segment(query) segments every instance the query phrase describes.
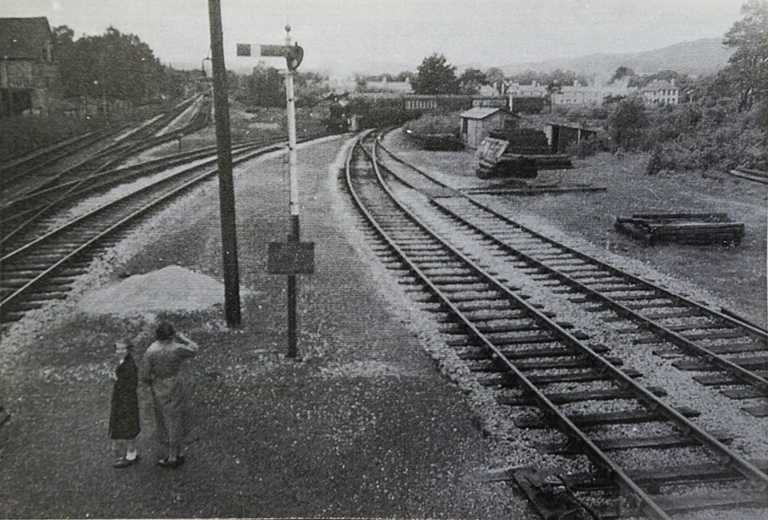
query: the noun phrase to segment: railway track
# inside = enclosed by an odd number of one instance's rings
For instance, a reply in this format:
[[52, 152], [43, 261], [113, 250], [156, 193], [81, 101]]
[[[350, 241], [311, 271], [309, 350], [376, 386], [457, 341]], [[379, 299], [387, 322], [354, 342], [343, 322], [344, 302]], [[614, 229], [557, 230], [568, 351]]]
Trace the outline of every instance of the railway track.
[[[200, 129], [207, 124], [209, 116], [208, 102], [198, 96], [183, 101], [170, 110], [138, 125], [99, 132], [67, 141], [58, 145], [5, 164], [0, 171], [0, 185], [2, 189], [4, 206], [9, 200], [16, 200], [53, 187], [70, 183], [74, 180], [87, 180], [89, 176], [112, 167], [129, 156]], [[168, 130], [180, 116], [191, 109], [194, 114], [185, 125]]]
[[[182, 153], [174, 154], [130, 166], [103, 171], [89, 176], [87, 180], [78, 179], [40, 190], [11, 201], [0, 207], [0, 219], [2, 223], [0, 238], [0, 251], [3, 255], [8, 252], [44, 233], [51, 227], [51, 221], [65, 209], [88, 197], [94, 197], [120, 185], [126, 184], [153, 174], [199, 161], [209, 164], [214, 164], [216, 155], [216, 146], [210, 146]], [[262, 139], [235, 145], [232, 149], [233, 153], [240, 154], [270, 145], [269, 140]]]
[[[28, 229], [23, 240], [7, 244], [0, 259], [0, 323], [6, 324], [18, 320], [29, 310], [39, 308], [51, 299], [65, 299], [76, 277], [86, 270], [95, 252], [120, 238], [120, 234], [163, 205], [217, 174], [216, 158], [210, 158], [211, 151], [205, 150], [209, 158], [191, 160], [189, 156], [175, 161], [192, 162], [186, 166], [179, 164], [167, 174], [138, 184], [113, 197], [101, 197], [74, 216], [55, 217], [54, 222], [38, 221], [34, 230]], [[265, 153], [281, 149], [281, 144], [275, 143], [257, 147], [253, 145], [238, 148], [233, 153], [233, 164], [238, 164]], [[81, 200], [89, 193], [87, 189], [77, 197]], [[157, 169], [160, 165], [154, 164], [151, 168]]]
[[[467, 220], [436, 226], [398, 200], [400, 189], [385, 183], [394, 179], [377, 161], [376, 139], [370, 136], [349, 152], [346, 173], [348, 190], [375, 237], [379, 253], [400, 275], [400, 280], [418, 294], [426, 307], [439, 315], [444, 331], [452, 337], [449, 343], [483, 383], [496, 389], [498, 401], [519, 411], [519, 425], [528, 428], [557, 428], [560, 436], [555, 451], [580, 454], [589, 469], [582, 478], [557, 483], [568, 490], [565, 507], [571, 507], [572, 518], [605, 518], [642, 513], [649, 517], [666, 519], [679, 512], [712, 507], [725, 508], [766, 507], [768, 478], [764, 466], [747, 460], [726, 445], [727, 434], [705, 431], [692, 422], [697, 410], [671, 408], [662, 401], [663, 389], [643, 387], [636, 381], [643, 376], [610, 357], [611, 352], [530, 304], [503, 278], [482, 264], [481, 255], [471, 256], [431, 230], [437, 226], [443, 236], [475, 234], [476, 223], [467, 228]], [[422, 193], [413, 196], [414, 207], [424, 198], [442, 211], [442, 221], [455, 221], [475, 203], [456, 191], [413, 173], [408, 183]], [[581, 273], [583, 258], [571, 259], [531, 236], [517, 241], [528, 244], [526, 256], [536, 249], [541, 260]], [[534, 475], [520, 470], [512, 475], [532, 496], [548, 487]], [[569, 291], [574, 290], [557, 276], [526, 260], [520, 269], [551, 278]], [[502, 256], [509, 255], [494, 239], [501, 233], [498, 229], [480, 239]], [[607, 501], [602, 492], [624, 491]], [[502, 220], [486, 216], [485, 227]], [[605, 277], [599, 276], [602, 285], [611, 285]]]
[[[657, 350], [658, 355], [682, 357], [674, 364], [681, 370], [707, 372], [695, 377], [701, 384], [722, 387], [724, 395], [737, 400], [768, 397], [768, 332], [739, 318], [704, 305], [600, 261], [521, 225], [471, 195], [460, 194], [402, 161], [382, 147], [378, 147], [389, 157], [390, 170], [403, 183], [430, 194], [429, 204], [446, 218], [440, 225], [454, 227], [456, 233], [473, 242], [472, 248], [484, 247], [499, 261], [513, 266], [523, 276], [533, 275], [542, 283], [556, 286], [553, 290], [565, 293], [572, 303], [588, 306], [590, 312], [603, 314], [602, 320], [624, 323], [613, 326], [634, 337], [633, 343]], [[767, 402], [745, 406], [748, 412], [759, 417], [768, 415]]]

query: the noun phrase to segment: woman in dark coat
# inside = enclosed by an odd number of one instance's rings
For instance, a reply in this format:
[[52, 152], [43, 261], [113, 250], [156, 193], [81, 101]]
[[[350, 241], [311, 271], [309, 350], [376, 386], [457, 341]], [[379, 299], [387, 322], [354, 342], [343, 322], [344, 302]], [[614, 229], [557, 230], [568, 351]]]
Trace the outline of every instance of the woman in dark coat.
[[133, 345], [119, 342], [115, 346], [115, 352], [119, 363], [115, 371], [115, 380], [111, 400], [111, 410], [109, 424], [109, 436], [114, 441], [116, 451], [120, 457], [114, 464], [114, 468], [126, 468], [138, 462], [138, 457], [135, 440], [140, 431], [139, 411], [137, 390], [138, 384], [138, 369], [132, 355]]

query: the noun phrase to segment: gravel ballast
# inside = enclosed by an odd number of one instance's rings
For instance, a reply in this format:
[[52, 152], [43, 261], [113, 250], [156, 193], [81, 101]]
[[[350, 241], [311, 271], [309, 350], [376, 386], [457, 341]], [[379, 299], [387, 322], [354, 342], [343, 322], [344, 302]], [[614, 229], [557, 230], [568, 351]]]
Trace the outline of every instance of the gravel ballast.
[[[478, 398], [460, 381], [460, 367], [443, 376], [437, 368], [449, 363], [438, 353], [424, 313], [415, 307], [369, 251], [355, 217], [351, 217], [338, 184], [340, 137], [299, 148], [302, 239], [315, 242], [316, 273], [299, 278], [299, 360], [287, 359], [285, 277], [266, 274], [267, 243], [284, 240], [288, 232], [286, 164], [280, 153], [235, 168], [243, 323], [239, 329], [226, 328], [217, 284], [223, 282], [216, 183], [209, 183], [146, 222], [94, 262], [69, 299], [31, 313], [4, 333], [1, 349], [2, 400], [12, 419], [0, 428], [0, 516], [7, 518], [225, 517], [536, 518], [525, 501], [507, 484], [487, 481], [486, 475], [501, 463], [476, 408]], [[121, 470], [114, 469], [107, 432], [113, 342], [133, 338], [142, 353], [151, 339], [152, 324], [165, 317], [202, 347], [187, 368], [192, 390], [189, 406], [194, 428], [186, 452], [187, 463], [177, 471], [158, 467], [147, 389], [141, 388], [142, 433], [139, 438], [140, 464]], [[153, 298], [147, 301], [141, 287], [153, 287]], [[188, 290], [190, 285], [201, 286], [200, 294]]]

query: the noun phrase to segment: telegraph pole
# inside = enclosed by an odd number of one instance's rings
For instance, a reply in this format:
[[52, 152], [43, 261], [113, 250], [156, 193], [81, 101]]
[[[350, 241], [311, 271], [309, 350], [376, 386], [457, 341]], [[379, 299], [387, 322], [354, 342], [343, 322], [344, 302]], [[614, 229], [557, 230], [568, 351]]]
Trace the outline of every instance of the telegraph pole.
[[234, 187], [232, 172], [231, 143], [226, 71], [224, 57], [220, 0], [208, 0], [209, 9], [213, 78], [213, 86], [215, 122], [217, 141], [219, 186], [220, 212], [225, 290], [225, 308], [226, 320], [229, 327], [238, 327], [241, 321], [241, 312], [239, 292], [238, 252], [237, 246]]

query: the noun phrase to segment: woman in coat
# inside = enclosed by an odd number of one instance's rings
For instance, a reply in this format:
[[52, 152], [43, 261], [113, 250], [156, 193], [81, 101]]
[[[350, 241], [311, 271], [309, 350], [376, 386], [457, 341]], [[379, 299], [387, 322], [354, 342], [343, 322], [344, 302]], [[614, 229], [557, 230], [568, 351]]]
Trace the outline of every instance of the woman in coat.
[[109, 423], [109, 437], [114, 440], [115, 448], [120, 457], [114, 464], [114, 468], [126, 468], [138, 462], [138, 454], [136, 449], [135, 440], [140, 431], [139, 411], [137, 391], [138, 383], [138, 369], [132, 355], [133, 347], [130, 343], [116, 342], [115, 347], [115, 353], [118, 361], [118, 365], [114, 373], [114, 384], [111, 399], [111, 409]]
[[185, 413], [185, 393], [182, 366], [185, 360], [195, 355], [198, 349], [198, 345], [181, 334], [177, 334], [171, 324], [163, 322], [158, 325], [155, 332], [156, 341], [150, 345], [144, 356], [143, 379], [150, 386], [156, 422], [156, 434], [161, 445], [166, 446], [168, 455], [157, 462], [161, 467], [177, 468], [185, 462], [180, 451], [186, 434]]

